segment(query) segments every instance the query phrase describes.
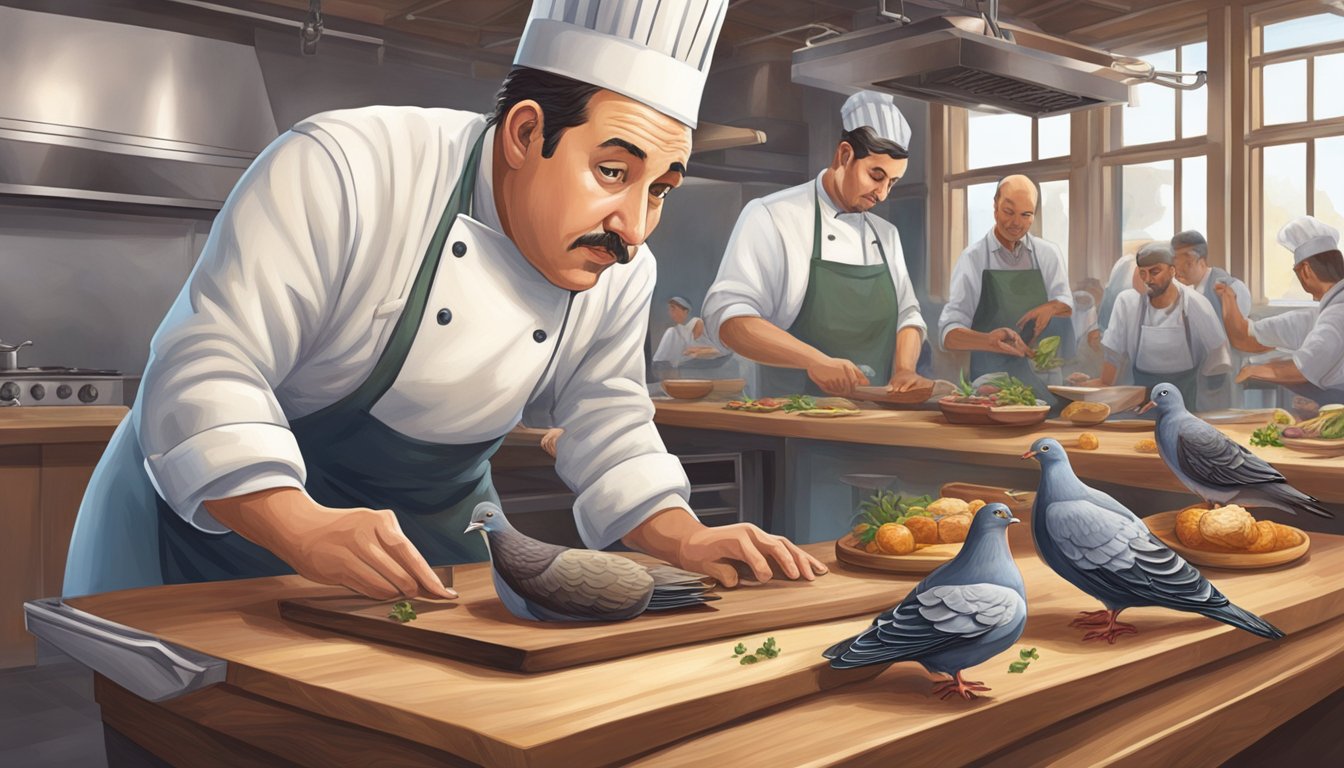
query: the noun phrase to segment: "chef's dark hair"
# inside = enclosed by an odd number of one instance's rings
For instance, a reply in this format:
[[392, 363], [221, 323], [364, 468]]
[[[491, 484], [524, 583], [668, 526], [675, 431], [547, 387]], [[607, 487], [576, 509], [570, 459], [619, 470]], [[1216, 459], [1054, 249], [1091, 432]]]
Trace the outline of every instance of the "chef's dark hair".
[[534, 100], [540, 105], [543, 116], [543, 135], [542, 156], [547, 159], [554, 155], [563, 130], [584, 124], [587, 120], [586, 105], [600, 87], [562, 76], [526, 67], [514, 67], [506, 77], [496, 97], [495, 111], [488, 122], [489, 126], [499, 124], [513, 107], [523, 101]]
[[1304, 260], [1311, 268], [1316, 277], [1325, 282], [1338, 282], [1344, 279], [1344, 255], [1338, 250], [1331, 250], [1316, 254]]
[[840, 138], [840, 142], [849, 143], [853, 150], [855, 159], [861, 159], [875, 153], [888, 155], [894, 159], [904, 159], [909, 157], [908, 151], [892, 141], [879, 137], [869, 126], [859, 126], [853, 130], [843, 131]]
[[1176, 234], [1170, 241], [1170, 245], [1173, 251], [1189, 247], [1199, 259], [1207, 259], [1208, 253], [1207, 239], [1198, 230], [1186, 230]]

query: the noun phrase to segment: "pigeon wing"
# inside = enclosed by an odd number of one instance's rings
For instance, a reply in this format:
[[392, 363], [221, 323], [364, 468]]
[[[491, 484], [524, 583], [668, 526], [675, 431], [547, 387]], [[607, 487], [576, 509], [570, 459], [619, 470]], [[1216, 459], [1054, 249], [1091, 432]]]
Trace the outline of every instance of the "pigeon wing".
[[1046, 527], [1051, 538], [1075, 569], [1069, 580], [1095, 596], [1179, 608], [1205, 607], [1227, 601], [1200, 573], [1154, 536], [1141, 521], [1116, 514], [1084, 498], [1051, 503], [1047, 509]]
[[996, 628], [1008, 625], [1026, 615], [1026, 603], [1013, 589], [990, 583], [936, 586], [909, 596], [899, 605], [879, 618], [873, 626], [849, 642], [848, 647], [837, 656], [841, 662], [852, 665], [872, 664], [915, 659], [962, 644], [971, 643]]
[[566, 616], [598, 620], [628, 618], [642, 611], [653, 589], [653, 580], [645, 568], [624, 557], [590, 550], [568, 549], [555, 558], [546, 569], [533, 577], [522, 581], [529, 598], [549, 610]]
[[1182, 470], [1191, 477], [1207, 485], [1234, 487], [1243, 485], [1286, 482], [1284, 476], [1263, 460], [1256, 456], [1247, 449], [1216, 430], [1201, 424], [1204, 429], [1182, 430], [1177, 437], [1177, 461]]

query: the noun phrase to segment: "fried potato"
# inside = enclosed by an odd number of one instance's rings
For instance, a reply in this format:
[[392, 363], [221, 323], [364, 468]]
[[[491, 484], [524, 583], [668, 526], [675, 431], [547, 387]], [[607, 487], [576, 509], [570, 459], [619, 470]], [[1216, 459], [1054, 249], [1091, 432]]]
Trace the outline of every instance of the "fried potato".
[[1208, 510], [1205, 506], [1197, 505], [1185, 508], [1178, 514], [1176, 524], [1176, 536], [1180, 542], [1187, 546], [1195, 548], [1203, 547], [1208, 543], [1199, 530], [1199, 521]]
[[1243, 508], [1237, 505], [1229, 505], [1210, 510], [1199, 518], [1199, 532], [1209, 542], [1234, 549], [1245, 549], [1253, 539], [1255, 523], [1254, 518]]
[[878, 548], [883, 554], [896, 555], [904, 555], [914, 551], [915, 543], [912, 533], [908, 527], [898, 523], [887, 523], [880, 527], [875, 537]]
[[1134, 448], [1135, 452], [1153, 454], [1158, 452], [1155, 440], [1150, 438], [1146, 438], [1140, 440], [1135, 443]]
[[938, 523], [930, 517], [912, 516], [906, 519], [904, 524], [913, 535], [916, 545], [925, 544], [934, 544], [938, 542]]
[[960, 514], [941, 518], [938, 522], [938, 538], [940, 543], [959, 543], [965, 541], [972, 517], [968, 514]]
[[1099, 448], [1100, 442], [1098, 437], [1094, 433], [1088, 432], [1082, 432], [1077, 439], [1077, 447], [1082, 450], [1095, 450]]

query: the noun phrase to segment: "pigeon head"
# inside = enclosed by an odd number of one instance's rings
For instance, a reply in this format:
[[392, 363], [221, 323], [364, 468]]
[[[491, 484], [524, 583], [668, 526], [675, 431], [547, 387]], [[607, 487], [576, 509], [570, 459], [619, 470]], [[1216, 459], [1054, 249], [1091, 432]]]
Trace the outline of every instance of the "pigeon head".
[[1029, 450], [1022, 455], [1023, 459], [1035, 458], [1043, 467], [1061, 461], [1067, 462], [1068, 458], [1063, 446], [1054, 438], [1045, 437], [1035, 440]]
[[1142, 414], [1154, 408], [1158, 409], [1159, 416], [1184, 410], [1185, 406], [1182, 395], [1179, 389], [1170, 383], [1161, 383], [1153, 387], [1150, 400], [1137, 412]]
[[976, 513], [972, 522], [971, 529], [968, 533], [968, 538], [972, 535], [971, 531], [978, 529], [982, 531], [1002, 529], [1022, 521], [1016, 518], [1005, 504], [994, 502], [981, 507]]
[[474, 509], [469, 524], [463, 533], [470, 533], [476, 531], [481, 531], [487, 533], [504, 531], [510, 526], [502, 510], [498, 505], [488, 501], [479, 503]]

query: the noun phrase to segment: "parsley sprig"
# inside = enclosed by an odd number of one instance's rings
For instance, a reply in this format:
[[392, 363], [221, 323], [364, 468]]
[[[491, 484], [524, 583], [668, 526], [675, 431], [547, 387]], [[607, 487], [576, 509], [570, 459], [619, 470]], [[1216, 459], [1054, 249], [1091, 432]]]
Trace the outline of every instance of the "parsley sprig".
[[748, 665], [757, 663], [764, 660], [776, 658], [779, 654], [780, 650], [773, 637], [768, 637], [760, 647], [752, 654], [747, 653], [747, 646], [740, 642], [734, 647], [734, 658], [739, 658], [740, 665]]
[[409, 601], [402, 601], [393, 605], [391, 611], [387, 617], [401, 623], [406, 623], [416, 619], [417, 615], [415, 610]]
[[1029, 665], [1032, 660], [1037, 660], [1040, 658], [1036, 648], [1034, 647], [1029, 649], [1021, 649], [1019, 652], [1019, 660], [1010, 663], [1009, 669], [1009, 673], [1023, 673]]

